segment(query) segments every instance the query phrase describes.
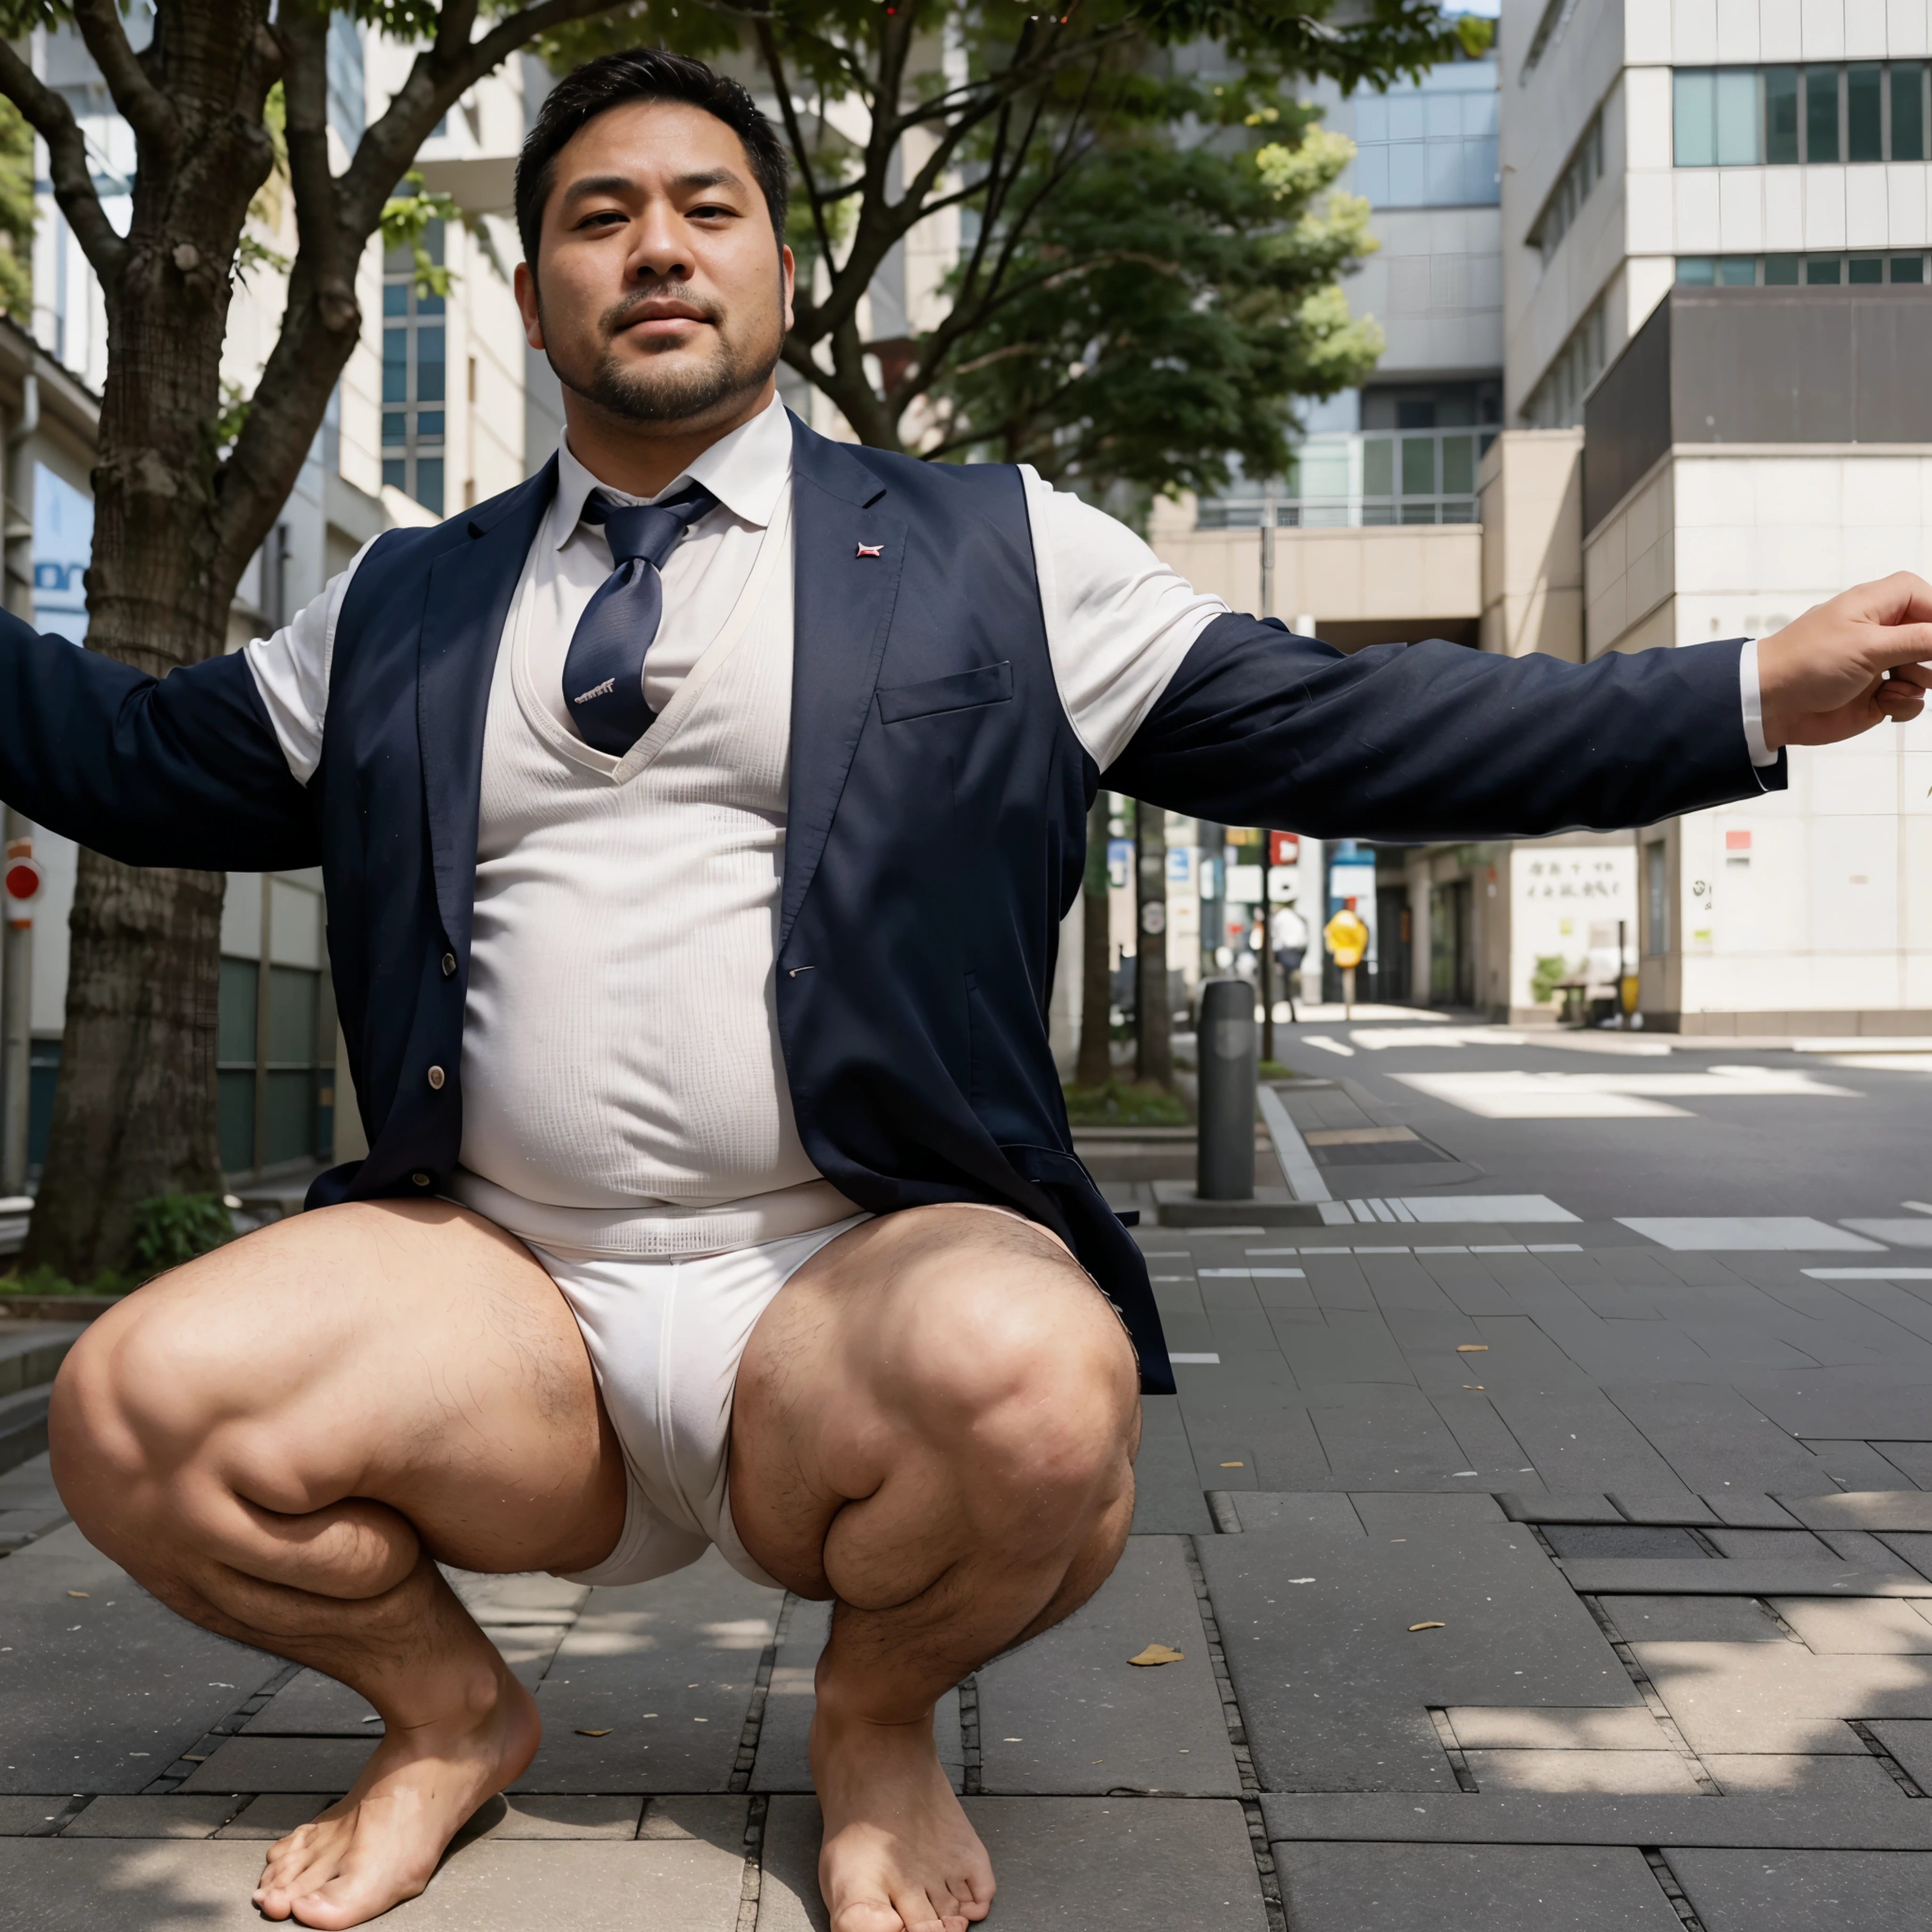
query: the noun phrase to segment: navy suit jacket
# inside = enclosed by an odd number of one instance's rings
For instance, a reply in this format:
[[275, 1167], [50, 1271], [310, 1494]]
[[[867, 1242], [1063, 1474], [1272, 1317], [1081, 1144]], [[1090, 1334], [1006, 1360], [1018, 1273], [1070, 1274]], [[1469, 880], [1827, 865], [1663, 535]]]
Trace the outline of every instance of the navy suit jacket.
[[[1439, 641], [1340, 652], [1239, 614], [1211, 621], [1123, 755], [1102, 775], [1072, 732], [1049, 662], [1021, 479], [1009, 466], [932, 464], [826, 440], [794, 427], [795, 655], [788, 844], [777, 938], [777, 1012], [788, 1078], [803, 1145], [829, 1180], [868, 1210], [970, 1200], [1012, 1206], [1065, 1238], [1128, 1320], [1148, 1390], [1174, 1386], [1144, 1261], [1075, 1156], [1046, 1022], [1058, 925], [1080, 887], [1087, 807], [1099, 784], [1213, 821], [1399, 841], [1496, 838], [1631, 826], [1755, 794], [1784, 776], [1752, 767], [1742, 727], [1736, 644], [1606, 656], [1588, 665], [1486, 655]], [[0, 615], [0, 796], [39, 823], [125, 862], [248, 871], [323, 866], [334, 980], [370, 1154], [317, 1180], [310, 1203], [434, 1194], [458, 1164], [463, 1034], [486, 700], [510, 598], [556, 484], [554, 464], [524, 484], [434, 528], [386, 533], [360, 565], [338, 621], [322, 764], [306, 787], [292, 777], [244, 658], [231, 655], [154, 679]]]

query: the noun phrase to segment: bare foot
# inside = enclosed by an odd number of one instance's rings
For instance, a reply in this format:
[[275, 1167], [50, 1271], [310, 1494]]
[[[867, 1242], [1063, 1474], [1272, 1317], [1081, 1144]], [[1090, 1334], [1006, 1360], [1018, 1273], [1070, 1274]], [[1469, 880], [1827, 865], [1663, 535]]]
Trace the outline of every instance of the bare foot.
[[506, 1668], [501, 1668], [488, 1708], [386, 1735], [350, 1792], [339, 1803], [272, 1846], [254, 1902], [265, 1917], [320, 1929], [358, 1926], [424, 1890], [449, 1840], [480, 1804], [518, 1777], [535, 1754], [542, 1730], [534, 1700]]
[[824, 1822], [818, 1875], [833, 1932], [959, 1932], [986, 1916], [995, 1888], [989, 1859], [938, 1762], [930, 1718], [908, 1725], [886, 1725], [831, 1715], [821, 1702], [812, 1724], [809, 1755]]

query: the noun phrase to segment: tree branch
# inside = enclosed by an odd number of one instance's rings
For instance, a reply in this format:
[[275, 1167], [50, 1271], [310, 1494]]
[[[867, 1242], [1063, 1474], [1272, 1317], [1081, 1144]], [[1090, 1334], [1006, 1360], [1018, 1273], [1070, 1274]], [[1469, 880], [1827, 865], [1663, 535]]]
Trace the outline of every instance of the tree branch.
[[806, 152], [795, 106], [768, 15], [758, 16], [755, 25], [761, 56], [770, 75], [808, 201], [818, 246], [830, 273], [832, 266], [832, 244], [820, 190]]
[[127, 255], [126, 244], [108, 221], [94, 188], [84, 136], [65, 99], [42, 83], [10, 44], [0, 40], [0, 91], [18, 107], [23, 116], [46, 142], [56, 200], [105, 289], [111, 291], [118, 280]]
[[75, 24], [120, 113], [133, 129], [139, 141], [167, 157], [172, 154], [180, 129], [174, 109], [165, 94], [152, 82], [128, 39], [112, 0], [73, 0], [72, 11]]

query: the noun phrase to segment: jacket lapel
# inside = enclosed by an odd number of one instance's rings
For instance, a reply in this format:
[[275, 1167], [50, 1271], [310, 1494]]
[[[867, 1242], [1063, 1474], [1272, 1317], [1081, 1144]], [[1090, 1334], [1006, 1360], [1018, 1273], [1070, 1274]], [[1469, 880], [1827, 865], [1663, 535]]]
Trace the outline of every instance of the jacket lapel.
[[554, 456], [536, 476], [470, 514], [466, 538], [443, 552], [431, 568], [418, 643], [418, 726], [437, 904], [446, 938], [466, 964], [472, 928], [484, 730], [494, 669], [513, 595], [530, 548], [556, 490], [557, 466]]
[[816, 872], [875, 690], [904, 566], [907, 525], [875, 508], [887, 486], [865, 465], [794, 418], [794, 648], [788, 821], [778, 946], [782, 952]]

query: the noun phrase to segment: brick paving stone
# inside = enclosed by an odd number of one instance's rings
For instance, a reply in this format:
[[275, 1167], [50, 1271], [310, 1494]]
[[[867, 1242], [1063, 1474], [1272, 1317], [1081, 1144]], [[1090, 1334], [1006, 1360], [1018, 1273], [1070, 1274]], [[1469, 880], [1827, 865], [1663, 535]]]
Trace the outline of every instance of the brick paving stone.
[[1926, 1900], [1932, 1893], [1932, 1853], [1804, 1851], [1782, 1852], [1696, 1850], [1670, 1852], [1667, 1860], [1708, 1932], [1921, 1932], [1926, 1922]]
[[1268, 1793], [1261, 1800], [1268, 1836], [1275, 1845], [1338, 1843], [1460, 1844], [1493, 1844], [1932, 1850], [1932, 1803], [1908, 1799], [1875, 1804], [1862, 1792], [1849, 1797], [1826, 1789], [1808, 1796], [1664, 1796], [1504, 1792], [1424, 1798], [1406, 1792], [1320, 1795]]
[[1817, 1656], [1796, 1645], [1638, 1642], [1631, 1648], [1693, 1750], [1702, 1752], [1798, 1754], [1856, 1752], [1864, 1749], [1847, 1720], [1932, 1717], [1932, 1662], [1911, 1656]]
[[1406, 1537], [1415, 1532], [1451, 1531], [1466, 1525], [1496, 1525], [1505, 1520], [1493, 1497], [1486, 1492], [1438, 1494], [1363, 1492], [1351, 1498], [1364, 1529], [1370, 1538]]
[[242, 1808], [246, 1800], [220, 1795], [142, 1796], [109, 1796], [94, 1798], [60, 1834], [64, 1838], [207, 1839], [229, 1822]]
[[1620, 1525], [1546, 1525], [1546, 1538], [1558, 1557], [1567, 1558], [1657, 1558], [1707, 1559], [1707, 1552], [1684, 1528], [1625, 1522]]
[[1674, 1750], [1470, 1750], [1465, 1756], [1479, 1792], [1497, 1791], [1697, 1795], [1700, 1789], [1688, 1761]]
[[[464, 1835], [496, 1840], [532, 1839], [628, 1839], [638, 1837], [645, 1802], [637, 1796], [596, 1796], [580, 1795], [521, 1794], [490, 1802], [489, 1817], [475, 1820]], [[742, 1836], [743, 1801], [738, 1800], [739, 1827]]]
[[[1903, 1494], [1918, 1493], [1912, 1480], [1864, 1439], [1828, 1440], [1808, 1438], [1803, 1445], [1816, 1456], [1818, 1467], [1844, 1490], [1864, 1493], [1894, 1492]], [[1912, 1526], [1923, 1527], [1922, 1521]]]
[[70, 1799], [65, 1795], [57, 1796], [0, 1796], [0, 1837], [27, 1836], [49, 1832]]
[[340, 1792], [352, 1785], [374, 1747], [374, 1740], [330, 1737], [260, 1737], [238, 1736], [226, 1739], [184, 1782], [180, 1789], [190, 1792]]
[[[992, 1858], [998, 1888], [991, 1921], [1031, 1932], [1264, 1932], [1267, 1922], [1246, 1822], [1238, 1804], [1229, 1801], [1144, 1798], [985, 1797], [965, 1800], [967, 1812]], [[782, 1796], [773, 1799], [766, 1823], [758, 1932], [824, 1932], [827, 1922], [815, 1882], [820, 1823], [815, 1799]]]
[[1306, 1528], [1325, 1535], [1360, 1538], [1365, 1534], [1359, 1513], [1347, 1493], [1332, 1492], [1256, 1492], [1235, 1494], [1232, 1500], [1244, 1532], [1258, 1532]]
[[232, 1822], [215, 1834], [218, 1838], [269, 1841], [278, 1840], [300, 1826], [311, 1821], [343, 1794], [339, 1792], [328, 1794], [292, 1793], [266, 1793], [247, 1803]]
[[1870, 1727], [1885, 1748], [1894, 1757], [1921, 1789], [1932, 1793], [1932, 1722], [1898, 1720], [1873, 1723]]
[[334, 1736], [371, 1738], [382, 1735], [382, 1726], [367, 1700], [346, 1685], [314, 1670], [303, 1670], [242, 1726], [242, 1736]]
[[1708, 1525], [1719, 1520], [1701, 1498], [1687, 1493], [1658, 1496], [1640, 1496], [1619, 1491], [1608, 1498], [1631, 1523], [1645, 1525]]
[[1210, 1534], [1214, 1527], [1203, 1496], [1204, 1486], [1197, 1470], [1178, 1397], [1151, 1396], [1142, 1399], [1142, 1436], [1135, 1465], [1136, 1496], [1132, 1528], [1134, 1534]]
[[1816, 1529], [1858, 1529], [1880, 1532], [1932, 1532], [1932, 1493], [1901, 1489], [1898, 1490], [1851, 1492], [1834, 1495], [1806, 1497], [1780, 1496], [1783, 1506], [1807, 1527]]
[[[1118, 1567], [1090, 1601], [1062, 1624], [982, 1668], [977, 1676], [982, 1790], [989, 1793], [1103, 1794], [1122, 1790], [1191, 1796], [1238, 1796], [1241, 1789], [1192, 1580], [1179, 1538], [1132, 1538]], [[1183, 1652], [1182, 1661], [1155, 1666], [1133, 1666], [1128, 1660], [1156, 1642]]]
[[677, 1841], [695, 1838], [724, 1850], [745, 1850], [750, 1800], [742, 1796], [719, 1794], [681, 1794], [652, 1797], [648, 1800], [638, 1836], [648, 1839]]
[[[1402, 1543], [1329, 1538], [1298, 1532], [1206, 1538], [1198, 1546], [1258, 1772], [1268, 1790], [1453, 1791], [1454, 1775], [1427, 1711], [1430, 1706], [1638, 1706], [1642, 1700], [1598, 1627], [1526, 1531], [1503, 1524], [1414, 1535]], [[1446, 1628], [1411, 1634], [1408, 1624], [1434, 1620]]]
[[[784, 1642], [778, 1650], [768, 1689], [749, 1788], [754, 1791], [808, 1792], [813, 1789], [808, 1757], [808, 1732], [815, 1702], [814, 1688], [816, 1665], [829, 1631], [832, 1605], [794, 1600]], [[940, 1699], [935, 1714], [935, 1741], [940, 1760], [956, 1790], [964, 1790], [964, 1756], [960, 1726], [958, 1699], [956, 1691]]]
[[[701, 1841], [484, 1842], [472, 1844], [449, 1857], [422, 1896], [398, 1906], [381, 1922], [418, 1932], [478, 1932], [478, 1928], [516, 1928], [516, 1932], [633, 1932], [644, 1922], [655, 1932], [735, 1932], [742, 1882], [742, 1857]], [[61, 1840], [0, 1844], [0, 1932], [93, 1932], [104, 1923], [142, 1928], [142, 1932], [227, 1932], [261, 1924], [248, 1899], [261, 1870], [260, 1846], [218, 1841], [196, 1844]]]
[[1626, 1520], [1619, 1509], [1601, 1494], [1574, 1492], [1537, 1494], [1522, 1492], [1499, 1493], [1496, 1499], [1508, 1520], [1531, 1524], [1620, 1524]]
[[1772, 1607], [1793, 1628], [1812, 1652], [1822, 1654], [1932, 1654], [1932, 1623], [1914, 1603], [1894, 1598], [1867, 1598], [1850, 1600], [1836, 1598], [1780, 1598], [1772, 1599]]
[[1768, 1611], [1754, 1598], [1717, 1596], [1625, 1595], [1603, 1597], [1599, 1600], [1624, 1638], [1633, 1641], [1783, 1642], [1789, 1641]]
[[1822, 1796], [1862, 1802], [1874, 1800], [1908, 1802], [1897, 1782], [1879, 1760], [1870, 1755], [1828, 1754], [1803, 1755], [1706, 1754], [1700, 1760], [1725, 1794], [1747, 1793], [1770, 1796]]
[[1647, 1708], [1490, 1707], [1460, 1706], [1449, 1707], [1445, 1714], [1458, 1743], [1468, 1750], [1606, 1750], [1654, 1751], [1666, 1748], [1666, 1741]]
[[[1715, 1526], [1706, 1532], [1708, 1538], [1726, 1558], [1820, 1562], [1843, 1560], [1838, 1552], [1811, 1531], [1799, 1528], [1768, 1528]], [[1876, 1560], [1863, 1566], [1870, 1568], [1892, 1568], [1882, 1548], [1876, 1552]]]
[[1796, 1520], [1769, 1494], [1732, 1488], [1707, 1492], [1703, 1498], [1718, 1522], [1730, 1526], [1754, 1528], [1787, 1528], [1793, 1526]]
[[587, 1587], [542, 1573], [492, 1574], [461, 1571], [443, 1566], [443, 1573], [473, 1617], [481, 1624], [500, 1626], [520, 1623], [541, 1625], [566, 1623], [602, 1594]]
[[596, 1591], [557, 1653], [536, 1694], [545, 1732], [537, 1757], [514, 1788], [520, 1792], [723, 1791], [734, 1767], [758, 1663], [774, 1628], [780, 1597], [736, 1575], [713, 1549], [694, 1565], [650, 1583]]
[[1297, 1844], [1276, 1848], [1289, 1923], [1299, 1932], [1358, 1932], [1371, 1924], [1379, 1932], [1683, 1932], [1681, 1922], [1640, 1852], [1623, 1848], [1326, 1844]]
[[1838, 1562], [1762, 1562], [1753, 1559], [1576, 1558], [1564, 1559], [1563, 1572], [1578, 1592], [1601, 1595], [1708, 1594], [1768, 1598], [1786, 1595], [1932, 1597], [1932, 1586], [1918, 1573], [1901, 1568], [1873, 1574]]
[[281, 1660], [197, 1628], [167, 1610], [68, 1526], [0, 1561], [0, 1622], [8, 1648], [0, 1652], [0, 1709], [6, 1714], [0, 1747], [0, 1790], [22, 1792], [55, 1790], [136, 1792], [280, 1669]]

